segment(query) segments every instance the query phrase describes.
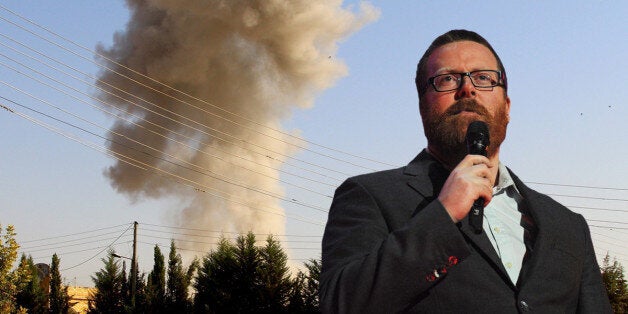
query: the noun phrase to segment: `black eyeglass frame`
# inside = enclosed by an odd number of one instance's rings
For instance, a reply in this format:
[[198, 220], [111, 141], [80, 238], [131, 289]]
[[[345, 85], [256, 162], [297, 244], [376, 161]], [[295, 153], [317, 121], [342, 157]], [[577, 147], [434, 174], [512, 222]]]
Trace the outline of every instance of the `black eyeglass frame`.
[[[433, 76], [428, 79], [428, 83], [433, 87], [435, 91], [440, 92], [446, 92], [456, 90], [462, 86], [462, 82], [465, 76], [469, 77], [471, 82], [474, 87], [485, 90], [491, 90], [495, 87], [501, 86], [505, 86], [503, 72], [498, 70], [478, 70], [474, 71], [455, 73], [446, 73]], [[498, 77], [497, 81], [494, 85], [486, 86], [478, 86], [474, 81], [471, 75], [478, 72], [490, 72], [497, 73]], [[439, 90], [434, 82], [437, 77], [441, 76], [445, 76], [447, 75], [460, 75], [457, 86], [454, 88], [443, 90]]]

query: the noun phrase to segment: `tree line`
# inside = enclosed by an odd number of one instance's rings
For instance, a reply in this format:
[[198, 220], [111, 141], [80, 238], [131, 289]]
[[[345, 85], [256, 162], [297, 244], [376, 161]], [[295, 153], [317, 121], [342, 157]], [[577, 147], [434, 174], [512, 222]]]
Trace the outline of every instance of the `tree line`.
[[[287, 255], [276, 238], [269, 235], [260, 247], [253, 232], [237, 237], [233, 242], [224, 238], [220, 240], [218, 246], [200, 259], [196, 259], [185, 266], [173, 240], [170, 245], [170, 251], [166, 259], [159, 246], [155, 244], [153, 269], [148, 273], [136, 273], [135, 278], [135, 291], [132, 290], [133, 274], [127, 273], [126, 262], [117, 258], [114, 251], [110, 250], [105, 258], [101, 259], [103, 266], [91, 276], [96, 291], [89, 296], [88, 313], [319, 313], [318, 286], [321, 262], [313, 258], [303, 263], [304, 268], [293, 275], [289, 272]], [[19, 246], [15, 240], [15, 230], [9, 225], [3, 233], [0, 225], [1, 239], [0, 244], [0, 313], [67, 313], [69, 308], [68, 286], [63, 286], [59, 269], [60, 260], [55, 253], [50, 266], [50, 283], [42, 284], [37, 267], [30, 256], [22, 255], [17, 268], [10, 270], [17, 259]], [[44, 286], [49, 287], [49, 292], [45, 291]]]
[[[201, 258], [193, 260], [189, 265], [185, 265], [172, 240], [167, 261], [158, 245], [154, 246], [153, 269], [148, 273], [135, 274], [135, 290], [132, 291], [133, 274], [127, 274], [126, 263], [116, 258], [114, 251], [109, 251], [107, 256], [102, 259], [103, 267], [91, 276], [96, 290], [89, 298], [89, 313], [295, 313], [319, 313], [318, 289], [321, 264], [319, 260], [311, 259], [305, 262], [302, 269], [292, 276], [287, 265], [287, 255], [277, 240], [270, 235], [260, 247], [253, 232], [238, 237], [232, 242], [223, 238], [216, 248]], [[10, 224], [4, 231], [0, 224], [0, 313], [68, 313], [70, 299], [59, 271], [59, 258], [54, 253], [50, 266], [50, 282], [42, 284], [37, 267], [30, 256], [22, 255], [16, 268], [11, 269], [17, 260], [19, 246], [15, 240], [15, 231]], [[622, 265], [607, 254], [601, 265], [602, 276], [614, 313], [628, 313], [628, 289]]]
[[111, 251], [107, 257], [102, 259], [104, 266], [92, 277], [97, 292], [93, 294], [89, 304], [89, 313], [319, 313], [318, 284], [320, 269], [320, 261], [312, 259], [304, 263], [304, 271], [298, 271], [296, 276], [291, 276], [287, 262], [287, 255], [277, 240], [272, 236], [268, 237], [263, 246], [256, 246], [256, 236], [252, 233], [236, 237], [234, 244], [226, 239], [221, 239], [217, 248], [206, 255], [200, 260], [195, 259], [188, 266], [184, 265], [173, 240], [171, 244], [167, 262], [158, 245], [154, 247], [154, 260], [153, 269], [147, 274], [137, 275], [135, 294], [130, 289], [131, 278], [127, 276], [125, 263], [120, 264]]

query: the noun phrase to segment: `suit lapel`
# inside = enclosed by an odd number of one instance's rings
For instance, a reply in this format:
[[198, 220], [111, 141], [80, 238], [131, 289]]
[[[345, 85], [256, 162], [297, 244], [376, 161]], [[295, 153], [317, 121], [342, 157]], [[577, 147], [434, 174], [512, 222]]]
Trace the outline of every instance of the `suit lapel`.
[[523, 197], [524, 205], [534, 221], [535, 229], [537, 230], [532, 251], [523, 265], [519, 278], [518, 286], [522, 287], [534, 274], [547, 272], [547, 267], [555, 262], [545, 260], [547, 256], [552, 256], [548, 253], [555, 247], [555, 238], [551, 231], [561, 229], [555, 225], [557, 220], [552, 217], [551, 206], [544, 201], [537, 192], [527, 187], [511, 172], [511, 175]]
[[500, 276], [514, 288], [515, 286], [508, 275], [506, 270], [494, 247], [490, 241], [485, 230], [480, 234], [476, 234], [469, 226], [468, 217], [466, 217], [461, 221], [459, 223], [459, 228], [467, 240], [484, 259], [488, 261], [491, 265], [500, 275]]

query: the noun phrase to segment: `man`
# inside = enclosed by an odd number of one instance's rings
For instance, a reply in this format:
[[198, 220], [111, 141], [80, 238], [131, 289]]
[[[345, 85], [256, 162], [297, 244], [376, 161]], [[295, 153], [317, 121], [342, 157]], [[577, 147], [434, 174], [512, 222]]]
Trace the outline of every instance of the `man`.
[[[323, 240], [322, 268], [320, 294], [322, 311], [326, 313], [513, 313], [529, 311], [539, 313], [611, 313], [610, 305], [603, 286], [588, 227], [583, 217], [570, 211], [550, 198], [528, 188], [499, 161], [499, 147], [505, 138], [510, 109], [505, 70], [498, 56], [488, 42], [478, 34], [464, 30], [453, 30], [437, 38], [418, 63], [416, 80], [420, 111], [428, 146], [407, 167], [349, 178], [336, 190]], [[467, 154], [465, 136], [468, 125], [474, 120], [485, 121], [490, 132], [488, 157]], [[485, 201], [483, 232], [477, 233], [470, 228], [467, 216], [474, 201], [481, 198]]]

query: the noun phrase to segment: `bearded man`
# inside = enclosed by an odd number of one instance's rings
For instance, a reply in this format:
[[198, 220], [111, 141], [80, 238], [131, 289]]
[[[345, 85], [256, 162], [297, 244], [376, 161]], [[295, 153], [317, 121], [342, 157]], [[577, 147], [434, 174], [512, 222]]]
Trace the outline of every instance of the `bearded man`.
[[[505, 138], [510, 109], [505, 68], [497, 54], [488, 42], [478, 34], [467, 30], [452, 30], [436, 38], [418, 63], [416, 79], [420, 112], [428, 146], [405, 167], [349, 178], [336, 191], [330, 210], [322, 246], [322, 269], [320, 285], [321, 310], [325, 313], [516, 313], [531, 311], [541, 313], [612, 313], [601, 278], [588, 227], [584, 218], [546, 196], [527, 187], [499, 161], [499, 148]], [[467, 154], [465, 139], [468, 125], [474, 121], [485, 121], [491, 136], [486, 156]], [[469, 211], [477, 199], [484, 199], [483, 232], [474, 232], [468, 222]]]

